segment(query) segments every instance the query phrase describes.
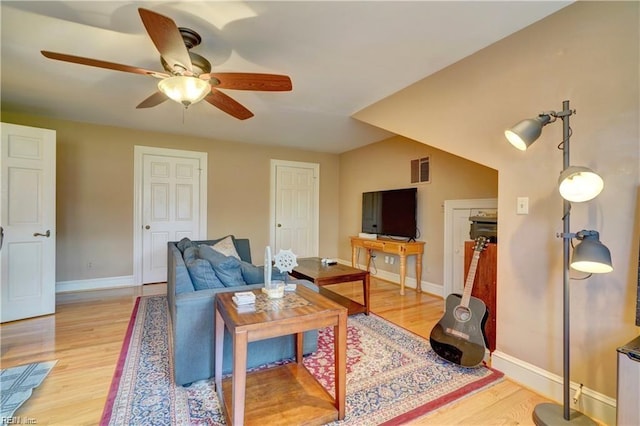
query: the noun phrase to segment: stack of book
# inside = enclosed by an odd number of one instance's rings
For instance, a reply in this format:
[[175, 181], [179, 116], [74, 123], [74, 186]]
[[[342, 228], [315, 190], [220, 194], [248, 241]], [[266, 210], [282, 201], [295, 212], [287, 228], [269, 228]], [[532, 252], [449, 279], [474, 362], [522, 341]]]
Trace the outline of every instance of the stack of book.
[[250, 291], [243, 292], [235, 292], [232, 298], [237, 307], [239, 312], [244, 312], [251, 311], [255, 310], [255, 302], [256, 298], [254, 293]]

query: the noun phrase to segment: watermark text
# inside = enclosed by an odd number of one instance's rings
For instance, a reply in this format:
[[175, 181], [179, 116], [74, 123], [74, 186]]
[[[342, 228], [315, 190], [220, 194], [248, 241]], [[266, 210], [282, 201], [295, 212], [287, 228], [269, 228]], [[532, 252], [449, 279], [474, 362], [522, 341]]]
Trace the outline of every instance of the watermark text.
[[10, 417], [0, 417], [0, 424], [5, 425], [17, 424], [28, 425], [33, 425], [38, 424], [37, 419], [29, 417], [17, 416], [12, 416]]

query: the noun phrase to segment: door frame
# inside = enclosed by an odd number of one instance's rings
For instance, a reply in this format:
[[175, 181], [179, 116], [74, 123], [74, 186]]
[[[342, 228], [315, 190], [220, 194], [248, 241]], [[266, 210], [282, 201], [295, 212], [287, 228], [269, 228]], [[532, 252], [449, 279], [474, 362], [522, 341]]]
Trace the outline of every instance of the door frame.
[[452, 291], [453, 285], [452, 281], [453, 277], [452, 267], [453, 269], [453, 218], [454, 210], [461, 209], [497, 209], [497, 198], [489, 198], [487, 199], [470, 199], [448, 200], [444, 200], [444, 247], [443, 258], [444, 262], [443, 279], [443, 297], [446, 298]]
[[320, 197], [319, 193], [320, 185], [320, 165], [317, 163], [302, 162], [272, 159], [270, 160], [270, 196], [269, 219], [269, 245], [275, 249], [276, 219], [276, 209], [277, 189], [276, 185], [277, 169], [278, 166], [284, 166], [304, 168], [311, 168], [314, 172], [314, 190], [315, 196], [314, 203], [315, 205], [313, 229], [314, 248], [315, 256], [319, 254], [319, 207]]
[[207, 229], [207, 212], [208, 156], [206, 152], [193, 151], [134, 145], [134, 201], [133, 205], [134, 209], [133, 214], [133, 279], [134, 285], [142, 285], [143, 239], [143, 219], [142, 215], [143, 211], [143, 163], [145, 155], [154, 155], [170, 157], [190, 158], [199, 159], [201, 169], [200, 178], [201, 178], [199, 195], [200, 199], [199, 218], [199, 223], [200, 235], [194, 237], [197, 239], [206, 239]]

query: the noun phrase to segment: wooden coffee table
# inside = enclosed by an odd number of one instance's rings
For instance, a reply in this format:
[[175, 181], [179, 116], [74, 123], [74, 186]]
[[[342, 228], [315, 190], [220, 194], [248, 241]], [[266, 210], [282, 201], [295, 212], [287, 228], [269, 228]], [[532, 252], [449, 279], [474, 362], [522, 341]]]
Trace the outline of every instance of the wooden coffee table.
[[[370, 279], [369, 272], [358, 269], [345, 265], [340, 264], [328, 265], [322, 263], [320, 258], [312, 257], [297, 259], [298, 266], [296, 266], [290, 274], [294, 277], [311, 281], [318, 286], [322, 295], [335, 301], [348, 308], [348, 314], [351, 315], [359, 313], [364, 313], [369, 316], [370, 307], [369, 288]], [[362, 281], [363, 285], [363, 289], [364, 305], [360, 303], [324, 288], [326, 285], [349, 282]]]
[[[324, 424], [345, 418], [347, 311], [344, 307], [299, 284], [294, 292], [286, 292], [283, 299], [270, 299], [258, 289], [253, 291], [256, 296], [255, 310], [239, 312], [232, 299], [233, 293], [218, 293], [215, 299], [215, 377], [216, 391], [229, 425], [253, 424], [257, 425]], [[335, 380], [335, 399], [328, 393], [303, 364], [303, 331], [334, 326]], [[296, 362], [248, 373], [246, 371], [248, 342], [270, 338], [289, 334], [296, 334]], [[224, 334], [225, 327], [229, 330], [233, 341], [233, 364], [232, 377], [222, 380], [222, 369]]]

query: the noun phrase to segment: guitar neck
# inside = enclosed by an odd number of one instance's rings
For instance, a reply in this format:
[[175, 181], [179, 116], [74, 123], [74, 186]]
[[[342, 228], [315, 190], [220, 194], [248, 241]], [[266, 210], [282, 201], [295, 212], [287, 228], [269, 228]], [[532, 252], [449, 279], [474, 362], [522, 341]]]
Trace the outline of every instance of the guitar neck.
[[466, 280], [460, 305], [468, 308], [472, 292], [476, 274], [477, 268], [478, 263], [482, 249], [478, 250], [476, 249], [473, 253], [473, 257], [470, 266], [468, 274]]

